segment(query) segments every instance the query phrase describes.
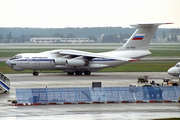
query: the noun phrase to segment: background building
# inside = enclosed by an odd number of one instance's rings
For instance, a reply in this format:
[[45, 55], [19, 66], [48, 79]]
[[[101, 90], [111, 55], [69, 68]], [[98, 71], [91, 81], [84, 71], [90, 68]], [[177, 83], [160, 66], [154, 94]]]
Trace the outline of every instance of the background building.
[[62, 38], [48, 37], [32, 37], [34, 38], [30, 38], [30, 42], [33, 43], [91, 43], [95, 41], [93, 40], [89, 40], [89, 38]]

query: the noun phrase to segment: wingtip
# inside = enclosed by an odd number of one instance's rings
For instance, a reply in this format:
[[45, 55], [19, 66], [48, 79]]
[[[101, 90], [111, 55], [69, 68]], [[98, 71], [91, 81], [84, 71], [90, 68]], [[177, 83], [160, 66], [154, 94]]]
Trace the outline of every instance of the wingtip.
[[135, 59], [131, 59], [128, 61], [140, 61], [136, 59]]
[[164, 23], [167, 24], [175, 24], [173, 23]]

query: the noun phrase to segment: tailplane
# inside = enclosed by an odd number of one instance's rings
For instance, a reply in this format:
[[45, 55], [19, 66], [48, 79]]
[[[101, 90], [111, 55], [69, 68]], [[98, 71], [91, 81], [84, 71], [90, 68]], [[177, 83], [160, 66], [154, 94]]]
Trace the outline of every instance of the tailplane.
[[152, 23], [148, 24], [137, 24], [131, 25], [129, 26], [136, 27], [137, 29], [133, 34], [123, 46], [117, 49], [118, 50], [132, 50], [137, 49], [137, 50], [141, 49], [139, 50], [144, 49], [148, 49], [148, 46], [156, 31], [159, 25], [166, 24], [173, 24], [171, 23]]

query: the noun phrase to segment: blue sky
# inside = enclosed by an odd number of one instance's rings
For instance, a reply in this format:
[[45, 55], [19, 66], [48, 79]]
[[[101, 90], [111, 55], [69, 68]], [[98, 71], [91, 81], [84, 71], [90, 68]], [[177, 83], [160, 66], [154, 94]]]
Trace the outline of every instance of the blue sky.
[[129, 27], [130, 24], [141, 23], [150, 23], [171, 22], [175, 23], [171, 25], [164, 25], [160, 27], [165, 28], [180, 28], [180, 0], [0, 0], [0, 27], [28, 27], [51, 28], [55, 28], [78, 27], [107, 27], [111, 26], [114, 27], [116, 26]]

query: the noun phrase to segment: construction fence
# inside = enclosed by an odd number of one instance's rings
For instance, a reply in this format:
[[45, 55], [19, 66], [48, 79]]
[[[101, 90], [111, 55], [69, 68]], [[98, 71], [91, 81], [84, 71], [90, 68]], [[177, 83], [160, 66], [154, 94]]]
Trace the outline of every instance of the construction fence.
[[91, 103], [111, 103], [138, 102], [176, 102], [179, 100], [180, 94], [180, 87], [178, 86], [163, 86], [157, 87], [159, 86], [155, 87], [93, 87], [86, 87], [66, 88], [41, 88], [21, 89], [16, 89], [16, 94], [17, 104], [29, 104], [33, 105], [44, 104], [70, 104]]

